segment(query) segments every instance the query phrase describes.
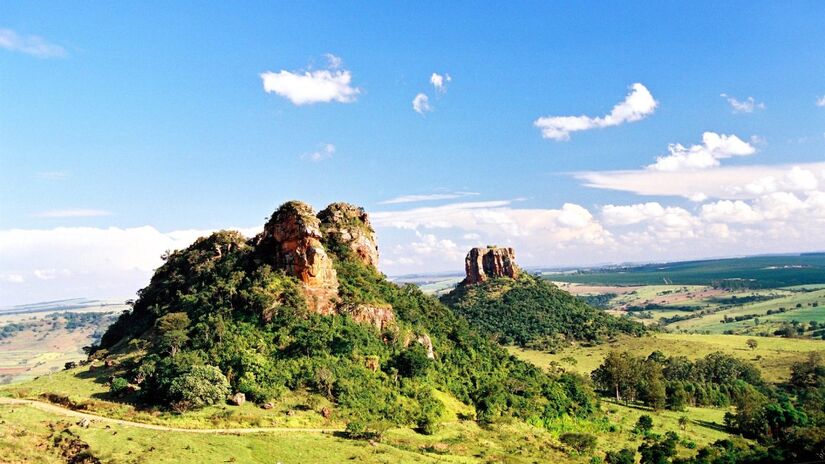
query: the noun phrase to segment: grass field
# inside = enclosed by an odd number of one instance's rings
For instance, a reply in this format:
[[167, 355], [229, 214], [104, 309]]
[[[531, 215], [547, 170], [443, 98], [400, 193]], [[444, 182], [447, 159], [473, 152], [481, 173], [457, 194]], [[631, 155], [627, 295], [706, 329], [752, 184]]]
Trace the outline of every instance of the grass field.
[[657, 285], [665, 283], [680, 285], [711, 285], [715, 282], [727, 280], [737, 280], [754, 288], [770, 288], [825, 283], [825, 253], [812, 253], [811, 254], [776, 256], [765, 256], [670, 263], [660, 263], [636, 266], [606, 268], [580, 271], [573, 273], [544, 273], [543, 277], [556, 281], [606, 285]]
[[511, 353], [540, 367], [555, 366], [588, 375], [600, 365], [609, 351], [613, 350], [630, 352], [634, 354], [648, 356], [653, 350], [658, 350], [669, 356], [682, 355], [694, 360], [713, 352], [720, 351], [752, 362], [759, 367], [765, 379], [774, 382], [786, 381], [789, 377], [791, 364], [807, 359], [808, 353], [814, 351], [825, 353], [825, 341], [819, 340], [758, 337], [758, 347], [752, 350], [746, 346], [746, 341], [754, 337], [731, 335], [676, 334], [661, 333], [643, 337], [622, 337], [615, 342], [591, 347], [575, 346], [562, 350], [554, 354], [511, 347]]

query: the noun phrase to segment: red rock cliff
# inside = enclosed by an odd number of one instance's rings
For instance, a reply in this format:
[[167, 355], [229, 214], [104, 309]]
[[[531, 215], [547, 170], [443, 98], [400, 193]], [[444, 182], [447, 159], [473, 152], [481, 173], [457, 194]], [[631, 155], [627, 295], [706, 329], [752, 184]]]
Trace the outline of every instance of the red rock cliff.
[[320, 222], [309, 205], [294, 200], [281, 206], [272, 216], [257, 239], [260, 246], [273, 256], [268, 257], [273, 260], [275, 265], [302, 282], [307, 298], [307, 303], [310, 310], [326, 315], [334, 313], [338, 298], [338, 278], [331, 259], [327, 254], [321, 242]]
[[513, 248], [505, 248], [490, 247], [486, 248], [472, 248], [465, 258], [465, 265], [466, 277], [464, 281], [464, 285], [470, 285], [482, 282], [490, 278], [501, 277], [508, 277], [513, 278], [518, 277], [519, 269], [515, 262], [515, 253]]

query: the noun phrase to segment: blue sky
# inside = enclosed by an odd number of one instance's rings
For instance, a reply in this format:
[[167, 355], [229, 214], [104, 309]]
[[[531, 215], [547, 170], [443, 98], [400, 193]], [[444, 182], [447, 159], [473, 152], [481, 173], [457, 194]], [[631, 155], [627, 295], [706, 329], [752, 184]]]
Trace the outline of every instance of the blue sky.
[[[304, 3], [224, 5], [145, 3], [92, 4], [3, 2], [0, 13], [0, 304], [66, 296], [119, 296], [143, 285], [164, 248], [182, 246], [196, 234], [232, 226], [251, 232], [283, 201], [301, 198], [319, 209], [336, 200], [365, 206], [379, 231], [383, 269], [390, 274], [461, 269], [467, 247], [488, 243], [515, 245], [523, 265], [564, 265], [685, 258], [823, 249], [814, 237], [825, 230], [825, 104], [825, 6], [820, 2], [768, 3], [517, 3], [505, 8], [469, 3]], [[543, 137], [539, 119], [565, 127], [565, 115], [590, 128], [566, 133], [569, 138]], [[415, 112], [412, 99], [424, 93], [431, 111]], [[272, 72], [280, 91], [265, 92], [263, 74]], [[628, 96], [649, 97], [647, 108], [622, 104]], [[442, 77], [441, 90], [430, 82], [434, 73]], [[322, 86], [347, 80], [329, 93]], [[299, 93], [314, 103], [293, 102]], [[289, 82], [308, 73], [314, 80]], [[418, 201], [390, 201], [415, 195]]]

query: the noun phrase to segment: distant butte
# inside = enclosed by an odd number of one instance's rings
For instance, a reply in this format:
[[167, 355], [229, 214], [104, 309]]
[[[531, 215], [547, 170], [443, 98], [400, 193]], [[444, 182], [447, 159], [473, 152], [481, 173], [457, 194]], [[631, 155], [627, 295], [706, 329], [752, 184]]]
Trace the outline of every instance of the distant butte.
[[467, 285], [471, 285], [483, 282], [491, 278], [502, 277], [516, 278], [520, 271], [515, 262], [515, 253], [513, 248], [504, 248], [492, 247], [482, 248], [478, 247], [470, 250], [465, 259], [465, 265], [466, 277], [462, 284]]

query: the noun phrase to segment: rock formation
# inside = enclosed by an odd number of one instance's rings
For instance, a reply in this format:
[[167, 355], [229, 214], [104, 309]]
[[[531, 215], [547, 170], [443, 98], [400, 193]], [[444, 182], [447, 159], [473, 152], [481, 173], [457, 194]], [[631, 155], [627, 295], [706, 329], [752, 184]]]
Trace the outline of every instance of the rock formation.
[[513, 248], [506, 248], [489, 247], [485, 248], [472, 248], [465, 258], [465, 265], [466, 277], [463, 283], [466, 285], [470, 285], [486, 281], [490, 278], [503, 277], [516, 278], [520, 271], [518, 267], [515, 263], [515, 253]]
[[347, 203], [333, 203], [317, 215], [321, 223], [320, 228], [327, 240], [345, 246], [364, 264], [377, 268], [378, 262], [378, 248], [375, 233], [371, 225], [367, 214], [364, 209]]
[[340, 313], [350, 315], [355, 322], [364, 323], [369, 323], [381, 330], [389, 327], [395, 322], [395, 317], [392, 306], [388, 305], [364, 304], [344, 307], [340, 309]]
[[262, 234], [257, 237], [258, 246], [271, 256], [265, 257], [274, 262], [276, 267], [284, 270], [286, 274], [297, 278], [303, 285], [307, 298], [308, 307], [315, 312], [326, 315], [333, 314], [338, 298], [338, 278], [332, 262], [321, 242], [320, 222], [310, 206], [301, 202], [291, 201], [281, 206], [273, 215], [265, 226]]

